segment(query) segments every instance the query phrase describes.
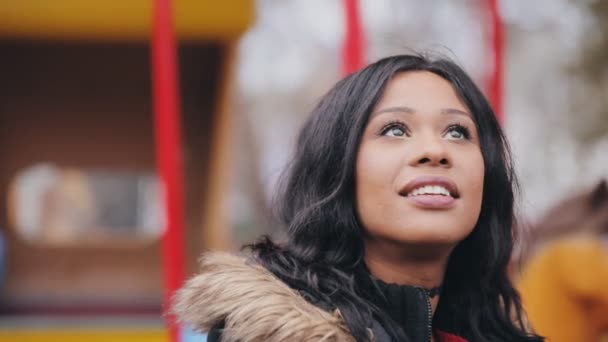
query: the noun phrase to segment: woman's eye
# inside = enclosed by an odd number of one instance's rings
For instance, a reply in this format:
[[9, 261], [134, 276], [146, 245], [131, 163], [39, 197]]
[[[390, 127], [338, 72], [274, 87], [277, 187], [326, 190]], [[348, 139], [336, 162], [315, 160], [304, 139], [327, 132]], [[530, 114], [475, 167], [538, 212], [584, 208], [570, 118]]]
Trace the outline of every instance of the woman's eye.
[[403, 137], [407, 136], [407, 129], [403, 124], [399, 123], [390, 123], [383, 128], [381, 132], [381, 135], [385, 136], [394, 137]]
[[405, 134], [404, 130], [398, 127], [392, 127], [394, 128], [389, 128], [389, 129], [385, 131], [385, 135], [395, 137], [400, 137], [405, 136]]
[[469, 130], [465, 127], [460, 125], [457, 125], [449, 127], [445, 134], [445, 135], [448, 139], [459, 140], [466, 139], [466, 140], [470, 139], [470, 135]]

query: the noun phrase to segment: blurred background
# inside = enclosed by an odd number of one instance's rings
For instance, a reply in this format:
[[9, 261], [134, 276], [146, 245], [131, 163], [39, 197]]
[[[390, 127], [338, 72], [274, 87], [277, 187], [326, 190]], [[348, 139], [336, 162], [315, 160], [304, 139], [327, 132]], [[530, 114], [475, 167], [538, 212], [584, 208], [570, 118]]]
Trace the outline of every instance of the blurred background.
[[[161, 242], [167, 219], [157, 166], [150, 49], [153, 1], [0, 0], [0, 341], [164, 341], [168, 339], [163, 323], [163, 256]], [[281, 170], [289, 158], [299, 126], [320, 97], [342, 76], [346, 0], [175, 0], [174, 15], [178, 44], [182, 131], [180, 156], [183, 161], [183, 244], [185, 275], [195, 274], [198, 254], [207, 249], [235, 249], [262, 234], [278, 233], [268, 203]], [[530, 312], [530, 321], [542, 334], [551, 335], [556, 319], [572, 323], [572, 317], [552, 317], [533, 306], [548, 306], [531, 300], [544, 285], [563, 281], [545, 276], [543, 269], [563, 266], [542, 254], [546, 251], [593, 259], [566, 266], [568, 278], [582, 278], [585, 293], [570, 294], [581, 286], [565, 283], [561, 292], [552, 295], [584, 300], [584, 305], [565, 301], [569, 312], [585, 317], [579, 325], [592, 335], [563, 341], [594, 341], [608, 329], [608, 213], [608, 149], [608, 0], [504, 0], [496, 2], [503, 32], [501, 109], [503, 124], [512, 147], [522, 186], [518, 214], [523, 237], [517, 250], [513, 270]], [[358, 4], [365, 64], [398, 53], [429, 52], [456, 60], [487, 93], [496, 70], [491, 4], [489, 0], [359, 0]], [[544, 277], [531, 279], [527, 267]]]

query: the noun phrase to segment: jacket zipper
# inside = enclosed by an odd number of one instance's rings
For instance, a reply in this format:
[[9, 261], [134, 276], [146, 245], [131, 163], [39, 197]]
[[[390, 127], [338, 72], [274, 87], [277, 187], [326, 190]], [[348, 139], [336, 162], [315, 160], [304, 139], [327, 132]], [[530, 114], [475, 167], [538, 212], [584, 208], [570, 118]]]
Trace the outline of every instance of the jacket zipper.
[[427, 307], [428, 322], [427, 327], [427, 336], [428, 342], [432, 342], [432, 309], [431, 302], [427, 293], [425, 289], [421, 289], [423, 293], [424, 297], [426, 301]]

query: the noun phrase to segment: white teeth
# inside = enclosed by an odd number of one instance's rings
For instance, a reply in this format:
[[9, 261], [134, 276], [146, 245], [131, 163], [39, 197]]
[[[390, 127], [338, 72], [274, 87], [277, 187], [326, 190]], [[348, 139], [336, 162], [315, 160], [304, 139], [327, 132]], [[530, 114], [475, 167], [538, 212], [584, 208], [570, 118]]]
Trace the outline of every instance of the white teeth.
[[415, 189], [409, 192], [407, 196], [413, 196], [429, 194], [432, 195], [439, 195], [450, 196], [450, 193], [445, 187], [436, 185], [427, 185]]

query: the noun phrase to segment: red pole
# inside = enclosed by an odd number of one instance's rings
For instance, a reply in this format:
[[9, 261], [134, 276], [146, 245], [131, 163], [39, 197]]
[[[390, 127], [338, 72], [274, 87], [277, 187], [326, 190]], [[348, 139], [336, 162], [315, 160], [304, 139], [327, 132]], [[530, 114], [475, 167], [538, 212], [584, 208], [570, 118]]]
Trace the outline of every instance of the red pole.
[[504, 44], [503, 27], [498, 6], [498, 0], [489, 0], [489, 6], [493, 33], [492, 38], [492, 51], [494, 64], [494, 68], [489, 80], [489, 97], [497, 118], [501, 124], [504, 120], [503, 111], [503, 55]]
[[360, 14], [359, 11], [359, 5], [357, 0], [343, 0], [345, 20], [345, 32], [342, 49], [342, 75], [345, 76], [356, 71], [364, 66], [365, 55], [364, 50], [364, 37]]
[[[166, 228], [162, 240], [162, 256], [164, 272], [164, 307], [167, 308], [174, 292], [180, 287], [184, 277], [183, 234], [182, 230], [183, 224], [182, 208], [183, 190], [181, 151], [180, 111], [179, 107], [176, 47], [172, 19], [171, 0], [155, 0], [154, 12], [152, 48], [152, 68], [155, 128], [156, 152], [157, 165], [160, 176], [165, 203]], [[177, 342], [179, 338], [179, 330], [174, 317], [168, 317], [166, 322], [172, 342]]]

